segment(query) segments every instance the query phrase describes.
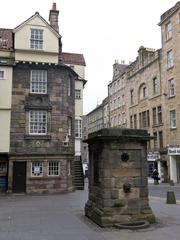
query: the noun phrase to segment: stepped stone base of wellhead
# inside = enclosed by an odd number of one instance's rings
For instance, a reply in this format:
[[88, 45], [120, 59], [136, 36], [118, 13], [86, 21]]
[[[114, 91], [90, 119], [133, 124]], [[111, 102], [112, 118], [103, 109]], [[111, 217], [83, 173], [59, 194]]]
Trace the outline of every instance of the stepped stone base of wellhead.
[[114, 227], [120, 229], [126, 229], [135, 230], [142, 229], [146, 228], [150, 226], [150, 223], [147, 221], [136, 221], [138, 222], [127, 223], [119, 224], [115, 224]]
[[152, 212], [151, 208], [142, 209], [142, 211], [135, 211], [135, 209], [132, 213], [131, 211], [124, 212], [119, 209], [113, 208], [106, 208], [100, 209], [92, 205], [90, 201], [88, 201], [85, 206], [85, 215], [98, 225], [102, 227], [107, 227], [130, 228], [138, 229], [148, 227], [150, 223], [154, 223], [156, 222], [155, 217]]

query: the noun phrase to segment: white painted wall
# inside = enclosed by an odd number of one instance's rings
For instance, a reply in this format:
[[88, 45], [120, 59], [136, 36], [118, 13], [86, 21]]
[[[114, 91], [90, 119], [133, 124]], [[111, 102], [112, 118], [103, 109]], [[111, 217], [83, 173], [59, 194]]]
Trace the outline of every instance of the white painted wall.
[[3, 66], [4, 67], [0, 67], [0, 70], [3, 70], [4, 72], [4, 79], [1, 79], [0, 82], [0, 152], [3, 153], [7, 153], [9, 152], [10, 132], [10, 121], [11, 107], [11, 103], [12, 83], [12, 69], [11, 67]]
[[12, 108], [11, 107], [11, 100], [12, 84], [12, 69], [11, 67], [3, 66], [1, 68], [0, 66], [0, 70], [4, 71], [4, 79], [1, 79], [0, 82], [0, 109]]
[[[82, 119], [83, 113], [83, 81], [81, 80], [75, 80], [75, 89], [77, 89], [81, 90], [81, 99], [75, 99], [75, 118], [78, 119]], [[83, 80], [85, 77], [85, 67], [80, 65], [73, 65], [73, 69]], [[81, 149], [82, 139], [76, 138], [75, 139], [75, 156], [81, 156]], [[70, 66], [73, 64], [68, 64], [66, 65]]]
[[76, 137], [75, 142], [75, 156], [81, 156], [81, 139], [77, 139]]
[[83, 81], [80, 81], [76, 80], [75, 83], [75, 89], [80, 90], [81, 90], [81, 98], [79, 99], [75, 99], [75, 116], [82, 116], [83, 114]]
[[85, 77], [85, 67], [80, 65], [74, 65], [74, 70], [83, 80]]
[[175, 184], [177, 181], [177, 176], [176, 161], [176, 156], [169, 156], [169, 161], [170, 175], [170, 180], [173, 180]]
[[9, 151], [10, 135], [10, 110], [1, 110], [0, 108], [0, 153], [8, 153]]
[[[49, 26], [42, 21], [37, 15], [36, 17], [23, 26], [23, 27], [15, 32], [15, 60], [20, 61], [44, 62], [53, 63], [58, 63], [59, 42], [59, 38], [50, 30]], [[40, 29], [44, 30], [43, 31], [43, 49], [41, 50], [34, 50], [30, 48], [30, 47], [31, 28]]]

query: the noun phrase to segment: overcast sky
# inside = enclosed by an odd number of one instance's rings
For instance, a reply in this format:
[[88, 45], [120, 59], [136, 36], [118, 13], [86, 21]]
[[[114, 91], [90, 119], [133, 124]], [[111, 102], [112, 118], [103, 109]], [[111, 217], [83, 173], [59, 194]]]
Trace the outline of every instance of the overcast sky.
[[37, 11], [48, 21], [49, 16], [49, 12], [53, 2], [56, 2], [59, 12], [59, 21], [60, 33], [62, 37], [63, 49], [64, 52], [82, 53], [84, 55], [86, 63], [86, 77], [87, 83], [84, 90], [84, 114], [86, 114], [95, 108], [107, 95], [107, 86], [112, 77], [112, 66], [115, 59], [120, 61], [124, 59], [126, 64], [136, 59], [137, 53], [140, 46], [157, 49], [161, 47], [161, 39], [160, 28], [157, 24], [159, 23], [161, 15], [167, 10], [175, 5], [178, 0], [56, 0], [5, 0], [1, 0], [0, 9], [0, 28], [14, 28], [31, 16]]

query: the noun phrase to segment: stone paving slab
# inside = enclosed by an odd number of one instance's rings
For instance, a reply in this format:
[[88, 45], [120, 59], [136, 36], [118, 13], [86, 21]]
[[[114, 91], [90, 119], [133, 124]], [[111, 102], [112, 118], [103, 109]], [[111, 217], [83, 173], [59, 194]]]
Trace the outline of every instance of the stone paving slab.
[[160, 198], [150, 198], [150, 204], [157, 219], [157, 223], [150, 226], [150, 228], [135, 231], [129, 230], [120, 230], [112, 228], [100, 228], [89, 219], [84, 216], [84, 206], [88, 195], [87, 190], [83, 191], [77, 191], [73, 193], [60, 195], [44, 195], [40, 196], [26, 195], [9, 195], [0, 196], [0, 240], [128, 240], [167, 240], [180, 240], [180, 204], [174, 204], [168, 205]]

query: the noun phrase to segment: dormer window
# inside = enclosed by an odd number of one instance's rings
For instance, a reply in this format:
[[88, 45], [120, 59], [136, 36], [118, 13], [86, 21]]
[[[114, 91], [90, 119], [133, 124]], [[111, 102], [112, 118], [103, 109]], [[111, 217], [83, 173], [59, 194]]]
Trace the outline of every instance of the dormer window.
[[31, 34], [30, 45], [31, 49], [41, 49], [39, 50], [43, 49], [43, 30], [39, 29], [31, 29]]

